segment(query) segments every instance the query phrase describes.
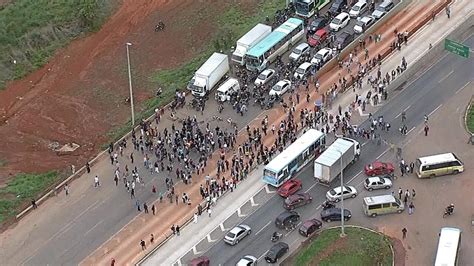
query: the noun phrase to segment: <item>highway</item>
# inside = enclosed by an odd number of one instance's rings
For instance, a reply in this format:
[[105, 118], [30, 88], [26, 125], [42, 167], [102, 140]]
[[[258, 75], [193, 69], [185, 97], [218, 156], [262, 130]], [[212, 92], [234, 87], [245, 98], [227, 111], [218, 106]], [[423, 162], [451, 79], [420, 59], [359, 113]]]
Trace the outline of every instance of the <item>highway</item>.
[[[474, 79], [472, 69], [472, 60], [465, 60], [449, 53], [418, 78], [376, 111], [374, 117], [383, 116], [385, 120], [391, 122], [392, 126], [391, 131], [382, 133], [382, 138], [401, 146], [407, 145], [408, 140], [412, 134], [421, 134], [422, 125], [424, 120], [424, 116], [433, 113], [448, 99], [458, 91], [464, 88], [466, 84]], [[237, 246], [229, 246], [221, 240], [202, 255], [208, 256], [214, 265], [234, 265], [243, 255], [252, 255], [259, 258], [259, 265], [263, 257], [272, 244], [270, 240], [271, 234], [276, 230], [284, 233], [282, 240], [291, 246], [304, 239], [297, 231], [285, 232], [276, 228], [273, 221], [285, 209], [282, 207], [283, 199], [275, 193], [272, 199], [241, 222], [252, 227], [252, 234], [244, 239]], [[359, 161], [347, 169], [344, 173], [345, 184], [355, 186], [359, 193], [358, 198], [345, 200], [345, 204], [352, 212], [354, 217], [349, 224], [359, 221], [364, 222], [361, 205], [361, 199], [368, 194], [375, 195], [390, 193], [382, 190], [369, 193], [361, 186], [365, 176], [361, 171], [365, 164], [377, 159], [387, 157], [390, 152], [386, 145], [379, 146], [369, 141], [358, 139], [363, 143], [361, 157]], [[328, 187], [315, 183], [312, 176], [313, 167], [309, 164], [296, 176], [304, 182], [302, 191], [309, 192], [313, 197], [313, 203], [295, 210], [302, 216], [302, 221], [311, 218], [319, 218], [320, 209], [318, 207], [324, 200]], [[397, 129], [401, 123], [400, 114], [404, 110], [407, 115], [408, 136], [402, 136]], [[472, 35], [465, 43], [472, 47], [474, 43]], [[337, 179], [331, 183], [330, 187], [338, 186], [341, 182]], [[396, 174], [399, 175], [398, 162], [393, 162], [396, 167]], [[323, 226], [339, 225], [337, 221]], [[368, 124], [366, 120], [361, 126], [366, 128]], [[397, 185], [395, 180], [393, 189], [396, 190]]]

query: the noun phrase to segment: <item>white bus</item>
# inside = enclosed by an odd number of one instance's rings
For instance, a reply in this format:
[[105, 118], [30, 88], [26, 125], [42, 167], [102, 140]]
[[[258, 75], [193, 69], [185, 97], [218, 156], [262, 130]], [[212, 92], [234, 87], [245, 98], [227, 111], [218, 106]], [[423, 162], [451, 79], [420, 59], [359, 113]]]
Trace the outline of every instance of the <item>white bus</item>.
[[297, 172], [305, 166], [309, 162], [323, 151], [325, 146], [325, 134], [315, 129], [310, 129], [289, 146], [281, 153], [265, 166], [262, 181], [275, 187], [278, 187], [293, 176]]
[[464, 171], [463, 163], [459, 159], [454, 153], [445, 153], [431, 156], [421, 157], [416, 160], [416, 167], [415, 167], [417, 175], [420, 178], [432, 177], [450, 174], [456, 174], [460, 173]]
[[458, 265], [459, 251], [461, 243], [461, 230], [457, 228], [449, 227], [443, 227], [440, 232], [438, 246], [434, 266], [454, 266]]

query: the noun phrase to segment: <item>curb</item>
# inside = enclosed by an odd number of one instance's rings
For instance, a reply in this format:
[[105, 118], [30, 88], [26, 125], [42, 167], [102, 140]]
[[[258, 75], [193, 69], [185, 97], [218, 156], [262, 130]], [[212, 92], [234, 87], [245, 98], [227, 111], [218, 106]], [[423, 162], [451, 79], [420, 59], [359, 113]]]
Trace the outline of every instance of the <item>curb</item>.
[[464, 126], [467, 133], [471, 135], [471, 137], [474, 136], [474, 132], [471, 132], [468, 126], [467, 120], [470, 112], [469, 112], [471, 107], [472, 108], [474, 109], [474, 96], [471, 96], [471, 100], [470, 100], [468, 105], [466, 107], [464, 114]]

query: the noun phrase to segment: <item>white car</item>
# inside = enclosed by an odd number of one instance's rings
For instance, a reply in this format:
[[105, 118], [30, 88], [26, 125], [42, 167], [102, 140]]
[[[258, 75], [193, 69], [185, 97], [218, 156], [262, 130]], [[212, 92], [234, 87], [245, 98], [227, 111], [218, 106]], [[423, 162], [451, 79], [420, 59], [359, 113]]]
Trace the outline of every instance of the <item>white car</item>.
[[263, 85], [273, 78], [275, 73], [276, 73], [275, 70], [271, 69], [267, 69], [265, 70], [259, 74], [254, 83], [256, 86], [260, 86]]
[[364, 183], [364, 187], [369, 191], [371, 191], [375, 189], [390, 189], [392, 186], [392, 182], [390, 179], [381, 177], [370, 177], [366, 179]]
[[309, 44], [305, 43], [301, 43], [301, 44], [294, 48], [289, 56], [290, 60], [292, 60], [296, 61], [300, 59], [303, 54], [309, 53], [310, 49], [310, 48]]
[[336, 201], [336, 202], [340, 201], [341, 197], [341, 195], [345, 198], [343, 199], [350, 198], [354, 198], [357, 196], [357, 192], [355, 188], [352, 186], [344, 186], [342, 190], [340, 186], [327, 191], [326, 198], [330, 201]]
[[307, 62], [304, 62], [297, 68], [294, 74], [294, 78], [299, 79], [300, 79], [308, 75], [309, 71], [310, 71], [311, 63]]
[[366, 11], [367, 7], [367, 3], [364, 1], [359, 1], [353, 6], [349, 12], [350, 17], [354, 17], [354, 18], [359, 16], [364, 12]]
[[321, 66], [323, 65], [332, 58], [333, 51], [329, 48], [322, 48], [314, 55], [311, 61], [311, 64], [321, 64]]
[[331, 30], [336, 31], [336, 32], [348, 25], [350, 18], [349, 14], [345, 12], [342, 12], [334, 18], [331, 22], [329, 26]]
[[246, 255], [237, 262], [236, 266], [252, 266], [257, 265], [257, 258], [253, 256], [247, 255]]
[[291, 83], [290, 81], [285, 79], [278, 82], [273, 86], [269, 93], [269, 95], [274, 96], [272, 95], [280, 96], [287, 92], [290, 88], [291, 87]]
[[232, 229], [226, 234], [223, 241], [231, 245], [235, 245], [236, 244], [245, 237], [251, 234], [251, 229], [248, 225], [242, 224], [237, 226]]
[[357, 21], [353, 29], [355, 33], [359, 33], [358, 34], [362, 33], [368, 28], [375, 22], [375, 18], [371, 16], [364, 16]]

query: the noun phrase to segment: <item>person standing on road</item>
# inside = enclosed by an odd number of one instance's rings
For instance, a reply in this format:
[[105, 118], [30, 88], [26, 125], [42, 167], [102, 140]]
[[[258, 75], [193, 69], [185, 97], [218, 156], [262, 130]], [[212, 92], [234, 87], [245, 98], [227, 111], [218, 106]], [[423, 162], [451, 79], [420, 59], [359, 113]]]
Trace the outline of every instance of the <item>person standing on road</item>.
[[409, 215], [413, 214], [414, 213], [414, 209], [415, 207], [413, 203], [414, 202], [410, 202], [408, 209]]
[[87, 161], [86, 163], [85, 167], [86, 165], [86, 170], [88, 174], [91, 172], [90, 165], [89, 161], [88, 163]]
[[428, 136], [429, 126], [426, 124], [424, 128], [425, 136]]
[[149, 213], [148, 208], [148, 204], [147, 206], [146, 201], [143, 205], [144, 211], [145, 213]]
[[142, 241], [141, 239], [140, 244], [142, 250], [143, 252], [146, 248], [146, 243], [143, 239]]
[[403, 190], [401, 188], [400, 186], [398, 191], [399, 199], [401, 200], [403, 192]]
[[152, 214], [155, 215], [156, 211], [155, 205], [153, 203], [151, 209], [152, 210]]
[[114, 266], [115, 266], [115, 263], [116, 261], [113, 257], [111, 260], [111, 264], [109, 265]]
[[209, 217], [211, 217], [212, 211], [212, 210], [209, 205], [208, 209], [208, 213]]
[[37, 207], [36, 201], [33, 197], [31, 200], [31, 204], [33, 209], [37, 209], [38, 205]]
[[140, 203], [141, 202], [137, 199], [135, 203], [136, 206], [138, 211], [141, 212]]
[[446, 13], [449, 20], [451, 16], [451, 10], [450, 5], [447, 5], [446, 8]]
[[415, 166], [414, 162], [411, 162], [409, 166], [410, 168], [410, 173], [413, 173], [414, 172], [414, 168]]
[[177, 234], [176, 233], [176, 229], [174, 223], [171, 228], [173, 235]]
[[150, 243], [153, 244], [154, 242], [154, 234], [152, 234], [154, 233], [150, 234]]
[[408, 229], [404, 228], [402, 230], [402, 235], [403, 239], [405, 239], [407, 234], [407, 230]]
[[193, 222], [196, 224], [198, 220], [198, 216], [197, 213], [194, 213], [193, 218]]
[[176, 225], [175, 231], [176, 229], [176, 235], [179, 236], [180, 234], [180, 229], [179, 225]]
[[412, 189], [412, 199], [416, 199], [415, 198], [416, 193], [414, 189]]
[[96, 188], [100, 186], [99, 177], [96, 175], [94, 179], [94, 187]]
[[65, 193], [67, 197], [69, 194], [69, 187], [67, 183], [66, 183], [64, 187]]

